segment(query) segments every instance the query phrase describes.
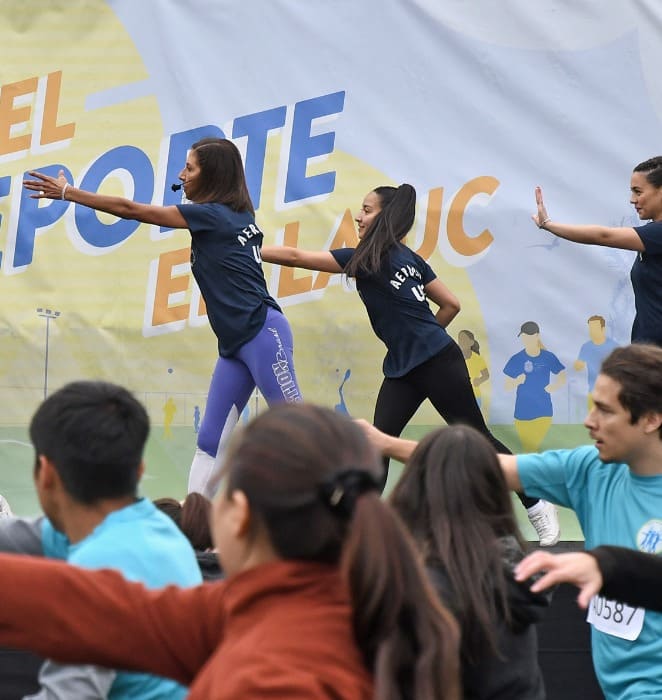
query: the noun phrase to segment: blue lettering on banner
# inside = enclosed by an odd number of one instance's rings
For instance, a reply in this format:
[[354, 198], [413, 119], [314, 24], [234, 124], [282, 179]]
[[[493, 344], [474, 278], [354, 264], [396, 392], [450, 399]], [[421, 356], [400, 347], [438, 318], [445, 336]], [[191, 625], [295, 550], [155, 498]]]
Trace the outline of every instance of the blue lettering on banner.
[[247, 143], [244, 163], [247, 185], [255, 210], [259, 209], [260, 203], [268, 132], [274, 129], [282, 127], [285, 123], [286, 115], [286, 107], [282, 106], [234, 119], [232, 138], [247, 137]]
[[[139, 148], [131, 146], [120, 146], [109, 151], [98, 158], [86, 173], [80, 185], [80, 189], [97, 192], [107, 176], [116, 170], [124, 170], [131, 176], [134, 184], [134, 200], [138, 202], [150, 203], [154, 187], [154, 172], [148, 156]], [[95, 210], [82, 206], [76, 205], [74, 210], [77, 229], [80, 235], [89, 245], [99, 248], [111, 247], [127, 239], [141, 223], [134, 220], [120, 219], [108, 225], [100, 221]]]
[[342, 111], [346, 92], [342, 91], [300, 102], [295, 105], [293, 120], [290, 151], [284, 200], [287, 203], [333, 192], [335, 185], [335, 171], [315, 175], [310, 177], [306, 176], [307, 163], [309, 159], [330, 154], [334, 150], [335, 132], [329, 131], [311, 136], [311, 126], [314, 119], [333, 115]]
[[[13, 258], [9, 261], [12, 269], [19, 269], [27, 266], [31, 263], [33, 258], [35, 238], [37, 230], [51, 225], [61, 218], [68, 206], [67, 202], [59, 200], [51, 200], [45, 205], [39, 205], [45, 200], [31, 199], [30, 195], [34, 193], [22, 187], [21, 191], [19, 215], [14, 242]], [[60, 163], [39, 168], [42, 173], [56, 178], [60, 170], [63, 170], [68, 181], [72, 179], [71, 172]], [[27, 171], [23, 178], [29, 178]], [[8, 242], [11, 237], [11, 231], [9, 231]]]
[[[234, 118], [231, 138], [246, 138], [245, 169], [249, 192], [256, 209], [260, 205], [269, 131], [286, 127], [288, 110], [293, 109], [283, 204], [331, 193], [335, 187], [335, 170], [306, 176], [309, 160], [330, 155], [334, 150], [335, 130], [320, 127], [314, 134], [314, 120], [331, 118], [343, 111], [345, 92], [341, 91], [301, 101], [291, 107], [284, 105]], [[21, 187], [18, 215], [10, 219], [6, 239], [6, 249], [0, 253], [0, 261], [5, 272], [23, 271], [32, 263], [35, 247], [35, 238], [39, 230], [50, 227], [62, 217], [69, 207], [73, 207], [74, 219], [78, 234], [87, 245], [102, 251], [112, 248], [130, 237], [140, 224], [136, 221], [120, 219], [110, 224], [103, 223], [93, 209], [65, 201], [31, 199], [31, 192]], [[147, 154], [136, 146], [122, 145], [97, 156], [77, 186], [96, 193], [105, 179], [115, 171], [126, 171], [132, 180], [134, 189], [133, 200], [149, 204], [155, 200], [155, 170]], [[171, 134], [167, 143], [167, 153], [161, 202], [167, 207], [181, 202], [181, 195], [171, 191], [171, 185], [177, 181], [188, 150], [194, 142], [205, 137], [225, 138], [224, 132], [217, 126], [210, 124]], [[77, 182], [70, 170], [60, 163], [34, 167], [47, 175], [56, 177], [62, 169], [68, 182]], [[0, 198], [9, 196], [19, 179], [4, 176], [0, 178]], [[161, 227], [161, 232], [170, 231], [170, 227]]]

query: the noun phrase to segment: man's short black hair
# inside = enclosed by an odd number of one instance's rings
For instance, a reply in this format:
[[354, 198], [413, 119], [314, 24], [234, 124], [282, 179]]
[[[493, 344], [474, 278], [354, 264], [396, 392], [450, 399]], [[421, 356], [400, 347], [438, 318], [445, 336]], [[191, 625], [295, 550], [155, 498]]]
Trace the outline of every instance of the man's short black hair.
[[149, 417], [143, 405], [126, 388], [104, 381], [76, 381], [66, 385], [44, 400], [32, 418], [29, 429], [30, 437], [38, 456], [43, 455], [53, 463], [68, 494], [79, 503], [92, 504], [100, 500], [135, 495], [139, 478], [139, 469], [149, 431]]

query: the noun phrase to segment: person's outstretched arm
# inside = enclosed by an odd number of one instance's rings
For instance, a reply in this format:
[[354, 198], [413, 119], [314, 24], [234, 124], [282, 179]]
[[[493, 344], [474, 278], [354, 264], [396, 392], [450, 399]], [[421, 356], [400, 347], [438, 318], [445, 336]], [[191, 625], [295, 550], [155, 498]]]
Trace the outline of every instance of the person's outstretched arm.
[[19, 555], [0, 555], [0, 589], [3, 593], [0, 609], [0, 644], [29, 650], [62, 663], [94, 664], [106, 667], [140, 671], [171, 678], [185, 685], [189, 684], [216, 648], [223, 633], [223, 583], [202, 585], [186, 590], [172, 586], [159, 590], [148, 590], [142, 584], [128, 582], [117, 572], [109, 570], [85, 570], [66, 563]]
[[418, 444], [417, 441], [400, 438], [389, 435], [383, 432], [364, 419], [356, 419], [356, 421], [362, 429], [369, 441], [378, 453], [386, 457], [392, 458], [404, 463], [408, 460]]
[[636, 251], [643, 252], [645, 248], [642, 240], [633, 227], [611, 227], [596, 225], [581, 225], [558, 223], [549, 216], [544, 203], [541, 187], [536, 187], [535, 193], [537, 209], [537, 213], [531, 217], [538, 227], [548, 231], [558, 237], [574, 242], [586, 244], [591, 244]]
[[525, 580], [535, 573], [545, 571], [544, 575], [530, 588], [536, 592], [562, 582], [570, 583], [580, 588], [578, 604], [586, 609], [592, 596], [598, 593], [627, 604], [662, 612], [662, 557], [620, 547], [600, 546], [588, 552], [567, 553], [554, 555], [548, 552], [536, 551], [521, 561], [516, 570], [516, 579]]
[[[377, 428], [365, 419], [355, 419], [364, 432], [369, 441], [379, 454], [406, 463], [418, 445], [418, 441], [392, 436], [387, 434]], [[517, 460], [516, 455], [499, 454], [498, 456], [508, 488], [518, 492], [522, 490], [522, 486], [517, 469]]]
[[311, 270], [332, 273], [342, 273], [342, 268], [329, 251], [307, 251], [301, 250], [295, 247], [285, 246], [262, 246], [261, 251], [262, 261], [288, 267], [294, 267]]
[[61, 170], [57, 178], [32, 170], [29, 175], [37, 179], [31, 180], [24, 180], [23, 184], [25, 188], [34, 192], [30, 197], [36, 199], [50, 199], [57, 200], [62, 199], [79, 204], [126, 219], [135, 220], [145, 223], [166, 227], [183, 229], [188, 228], [186, 221], [176, 206], [163, 206], [139, 203], [126, 198], [99, 194], [79, 189], [68, 183]]

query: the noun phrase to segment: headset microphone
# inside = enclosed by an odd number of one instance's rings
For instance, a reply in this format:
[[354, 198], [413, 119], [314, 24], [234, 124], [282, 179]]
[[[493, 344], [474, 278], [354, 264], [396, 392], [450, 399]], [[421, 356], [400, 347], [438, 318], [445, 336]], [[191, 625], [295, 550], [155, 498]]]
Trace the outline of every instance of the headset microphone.
[[171, 190], [174, 192], [176, 192], [182, 189], [183, 184], [181, 183], [177, 183], [179, 184], [172, 184], [171, 186]]

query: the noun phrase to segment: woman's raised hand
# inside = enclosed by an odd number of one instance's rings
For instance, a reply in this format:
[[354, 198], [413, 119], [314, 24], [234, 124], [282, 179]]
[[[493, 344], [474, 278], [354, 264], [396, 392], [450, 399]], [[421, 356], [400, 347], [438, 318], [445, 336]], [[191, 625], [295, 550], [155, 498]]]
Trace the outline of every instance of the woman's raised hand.
[[535, 194], [537, 209], [537, 213], [532, 216], [533, 221], [539, 228], [543, 228], [547, 222], [551, 220], [548, 214], [545, 206], [541, 187], [537, 186], [535, 189]]
[[29, 175], [36, 179], [22, 181], [25, 188], [34, 192], [30, 197], [36, 199], [46, 198], [47, 199], [64, 199], [65, 190], [69, 185], [64, 175], [64, 171], [60, 170], [57, 178], [35, 171], [30, 171]]

